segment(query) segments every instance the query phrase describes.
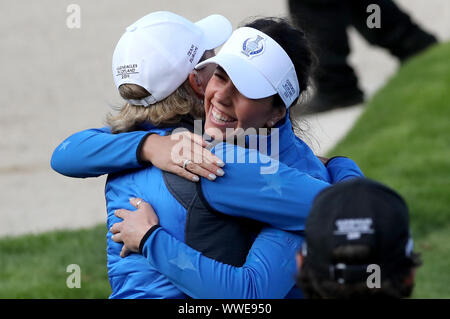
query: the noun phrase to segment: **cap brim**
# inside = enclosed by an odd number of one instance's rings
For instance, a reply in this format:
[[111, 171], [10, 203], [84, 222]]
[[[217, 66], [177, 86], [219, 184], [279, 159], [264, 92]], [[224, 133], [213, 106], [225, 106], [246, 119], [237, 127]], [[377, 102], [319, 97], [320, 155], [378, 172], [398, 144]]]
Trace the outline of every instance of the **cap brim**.
[[201, 20], [195, 23], [203, 32], [205, 37], [204, 43], [205, 50], [209, 50], [214, 49], [222, 45], [231, 36], [232, 30], [232, 25], [228, 19], [221, 15], [214, 14], [204, 18]]
[[267, 97], [276, 94], [277, 92], [265, 77], [259, 72], [257, 68], [247, 61], [234, 55], [228, 54], [220, 54], [197, 65], [195, 69], [200, 69], [211, 63], [221, 66], [226, 72], [235, 86], [241, 94], [250, 99], [258, 99]]

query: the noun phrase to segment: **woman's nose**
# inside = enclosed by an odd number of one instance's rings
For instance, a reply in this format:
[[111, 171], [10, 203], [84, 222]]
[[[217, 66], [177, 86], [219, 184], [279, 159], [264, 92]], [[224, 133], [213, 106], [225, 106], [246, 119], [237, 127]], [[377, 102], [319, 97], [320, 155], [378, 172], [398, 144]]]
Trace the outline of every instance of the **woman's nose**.
[[232, 82], [230, 81], [229, 81], [219, 89], [217, 93], [217, 98], [220, 103], [225, 106], [231, 106], [232, 104], [232, 100], [235, 88]]

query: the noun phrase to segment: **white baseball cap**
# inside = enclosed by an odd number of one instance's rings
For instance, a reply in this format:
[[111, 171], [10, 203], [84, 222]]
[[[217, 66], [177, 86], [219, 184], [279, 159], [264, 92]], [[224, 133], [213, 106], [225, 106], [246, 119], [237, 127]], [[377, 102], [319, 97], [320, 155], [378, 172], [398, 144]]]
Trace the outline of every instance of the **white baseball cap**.
[[298, 80], [295, 69], [291, 59], [281, 46], [273, 39], [261, 31], [248, 27], [243, 27], [236, 29], [217, 55], [197, 65], [196, 68], [200, 69], [208, 64], [213, 63], [221, 66], [226, 72], [239, 92], [248, 98], [253, 99], [264, 98], [278, 93], [288, 109], [299, 95], [300, 91]]
[[220, 15], [211, 15], [195, 23], [171, 12], [160, 11], [148, 14], [126, 28], [126, 32], [122, 35], [114, 51], [112, 65], [113, 77], [117, 88], [123, 84], [134, 84], [139, 85], [146, 89], [151, 95], [141, 100], [128, 100], [131, 104], [148, 106], [164, 99], [174, 92], [187, 78], [206, 50], [213, 49], [223, 44], [229, 37], [232, 31], [232, 26], [228, 19]]

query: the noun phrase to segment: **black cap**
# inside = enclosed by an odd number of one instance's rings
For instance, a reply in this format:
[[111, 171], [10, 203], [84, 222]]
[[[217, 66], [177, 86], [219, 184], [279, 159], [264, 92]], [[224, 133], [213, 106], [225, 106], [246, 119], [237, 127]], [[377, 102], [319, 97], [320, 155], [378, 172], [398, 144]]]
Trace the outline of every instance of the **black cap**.
[[[303, 254], [307, 263], [320, 277], [336, 281], [340, 283], [364, 281], [368, 278], [367, 265], [376, 264], [380, 267], [382, 279], [390, 275], [401, 267], [410, 266], [413, 243], [410, 236], [408, 207], [402, 197], [393, 190], [379, 183], [368, 179], [359, 178], [339, 183], [322, 191], [315, 200], [306, 224], [306, 236]], [[333, 255], [333, 250], [338, 246], [360, 245], [369, 247], [369, 253], [366, 259], [352, 262], [337, 260]]]

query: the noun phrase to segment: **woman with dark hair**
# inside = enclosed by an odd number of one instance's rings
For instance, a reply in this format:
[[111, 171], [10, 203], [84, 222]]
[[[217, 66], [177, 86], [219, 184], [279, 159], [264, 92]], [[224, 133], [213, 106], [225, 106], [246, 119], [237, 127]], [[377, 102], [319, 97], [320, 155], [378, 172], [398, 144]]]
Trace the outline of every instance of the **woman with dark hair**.
[[[310, 70], [313, 59], [303, 33], [289, 25], [285, 20], [265, 18], [257, 20], [235, 31], [217, 55], [199, 64], [197, 70], [212, 64], [217, 67], [205, 90], [205, 132], [216, 140], [225, 139], [229, 132], [246, 131], [252, 128], [269, 128], [272, 134], [249, 136], [249, 145], [253, 136], [259, 142], [280, 143], [278, 171], [266, 176], [254, 172], [249, 164], [246, 171], [230, 167], [225, 176], [214, 182], [201, 180], [202, 196], [214, 209], [231, 215], [252, 218], [285, 230], [303, 231], [303, 226], [290, 219], [296, 212], [299, 217], [305, 206], [302, 197], [307, 196], [305, 187], [299, 194], [299, 184], [302, 179], [300, 172], [311, 171], [323, 180], [327, 177], [321, 173], [320, 167], [325, 168], [315, 157], [316, 162], [308, 155], [310, 151], [304, 143], [293, 134], [289, 116], [289, 109], [298, 99], [301, 85], [306, 89]], [[132, 199], [132, 204], [139, 209], [137, 214], [122, 209], [116, 210], [116, 216], [125, 220], [112, 226], [113, 241], [125, 243], [121, 256], [127, 255], [126, 249], [142, 253], [151, 266], [164, 275], [177, 287], [191, 297], [200, 298], [280, 298], [285, 296], [293, 285], [292, 268], [295, 264], [295, 253], [303, 242], [300, 235], [264, 226], [253, 243], [249, 253], [241, 264], [221, 263], [189, 244], [182, 242], [165, 230], [165, 226], [160, 227], [158, 218], [151, 206], [144, 202], [145, 198]], [[225, 154], [236, 149], [231, 144], [219, 143], [211, 150], [216, 154]], [[237, 214], [226, 207], [228, 202], [237, 202], [246, 213]], [[264, 200], [258, 203], [241, 200], [251, 198], [256, 189]], [[236, 173], [247, 174], [238, 184], [227, 184]], [[198, 234], [198, 228], [195, 232], [203, 241], [215, 241], [216, 234]], [[266, 184], [273, 176], [283, 183]], [[279, 141], [274, 140], [274, 129], [279, 130]], [[244, 159], [251, 154], [251, 150], [243, 149]], [[217, 244], [223, 247], [231, 244], [223, 241]], [[291, 297], [298, 296], [298, 292], [292, 292]], [[297, 169], [291, 171], [287, 166]]]

